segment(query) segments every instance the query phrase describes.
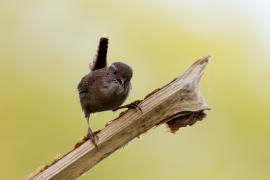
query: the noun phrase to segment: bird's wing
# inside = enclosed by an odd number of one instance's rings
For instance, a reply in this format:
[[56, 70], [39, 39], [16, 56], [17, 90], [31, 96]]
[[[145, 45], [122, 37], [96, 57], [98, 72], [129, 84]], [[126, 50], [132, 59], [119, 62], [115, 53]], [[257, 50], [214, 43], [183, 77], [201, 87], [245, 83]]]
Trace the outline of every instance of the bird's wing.
[[88, 93], [89, 85], [89, 81], [87, 80], [87, 76], [83, 77], [77, 87], [79, 94], [86, 93]]
[[103, 68], [107, 66], [107, 56], [108, 42], [108, 38], [104, 37], [103, 37], [101, 38], [100, 39], [99, 44], [97, 52], [97, 54], [93, 63], [89, 65], [90, 70], [92, 71]]
[[94, 72], [90, 72], [85, 76], [83, 77], [77, 87], [79, 94], [86, 93], [90, 93], [91, 86], [92, 87], [94, 87], [98, 85], [96, 84], [102, 83], [104, 78], [106, 78], [106, 68], [102, 68], [102, 69], [95, 70]]

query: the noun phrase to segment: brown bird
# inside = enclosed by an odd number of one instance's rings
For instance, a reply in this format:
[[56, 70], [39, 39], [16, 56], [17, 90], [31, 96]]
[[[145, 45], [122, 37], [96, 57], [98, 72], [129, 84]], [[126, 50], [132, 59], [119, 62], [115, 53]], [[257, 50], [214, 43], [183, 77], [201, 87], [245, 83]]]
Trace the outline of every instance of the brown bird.
[[107, 56], [108, 42], [108, 38], [101, 37], [100, 40], [98, 49], [96, 57], [92, 65], [90, 65], [90, 72], [82, 78], [78, 86], [78, 91], [81, 105], [83, 112], [84, 112], [88, 127], [88, 133], [89, 137], [93, 144], [97, 147], [96, 142], [97, 136], [93, 132], [90, 126], [89, 120], [91, 113], [99, 112], [109, 110], [114, 110], [125, 107], [136, 107], [137, 105], [133, 103], [125, 106], [119, 107], [127, 98], [131, 88], [131, 84], [130, 82], [133, 73], [131, 67], [121, 62], [116, 62], [107, 67]]

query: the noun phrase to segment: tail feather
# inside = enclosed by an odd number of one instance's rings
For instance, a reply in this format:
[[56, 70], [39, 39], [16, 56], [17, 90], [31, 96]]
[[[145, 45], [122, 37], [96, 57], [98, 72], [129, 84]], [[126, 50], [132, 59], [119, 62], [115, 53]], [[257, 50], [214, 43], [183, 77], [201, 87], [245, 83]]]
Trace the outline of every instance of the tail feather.
[[101, 37], [100, 39], [98, 48], [96, 57], [92, 65], [90, 65], [90, 70], [94, 71], [95, 70], [103, 68], [107, 66], [107, 56], [108, 42], [108, 38], [106, 37]]

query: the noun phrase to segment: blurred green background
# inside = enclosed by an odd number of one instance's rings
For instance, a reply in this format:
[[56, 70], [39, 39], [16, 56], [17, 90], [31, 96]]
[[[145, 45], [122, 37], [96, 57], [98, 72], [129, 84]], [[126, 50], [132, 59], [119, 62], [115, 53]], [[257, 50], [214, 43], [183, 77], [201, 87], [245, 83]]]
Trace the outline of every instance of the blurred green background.
[[[0, 0], [0, 114], [1, 124], [0, 129], [1, 179], [20, 179], [42, 165], [50, 162], [58, 154], [63, 154], [73, 147], [74, 143], [86, 133], [86, 124], [79, 104], [76, 86], [82, 76], [88, 72], [88, 64], [95, 55], [99, 37], [105, 34], [110, 37], [109, 54], [109, 63], [120, 60], [131, 65], [134, 69], [133, 88], [127, 103], [142, 98], [150, 91], [165, 84], [182, 73], [189, 65], [202, 56], [209, 55], [213, 57], [202, 78], [201, 91], [212, 110], [208, 114], [207, 118], [191, 127], [183, 128], [173, 136], [164, 125], [150, 131], [140, 139], [136, 139], [103, 161], [79, 179], [100, 179], [104, 180], [121, 179], [135, 180], [139, 179], [152, 180], [205, 179], [268, 180], [270, 176], [270, 82], [270, 57], [269, 53], [270, 41], [270, 2], [261, 0], [233, 0], [223, 1], [207, 0], [127, 1], [75, 0], [71, 1], [57, 0]], [[119, 112], [102, 112], [93, 117], [91, 123], [95, 130], [102, 128], [106, 122], [117, 116]]]

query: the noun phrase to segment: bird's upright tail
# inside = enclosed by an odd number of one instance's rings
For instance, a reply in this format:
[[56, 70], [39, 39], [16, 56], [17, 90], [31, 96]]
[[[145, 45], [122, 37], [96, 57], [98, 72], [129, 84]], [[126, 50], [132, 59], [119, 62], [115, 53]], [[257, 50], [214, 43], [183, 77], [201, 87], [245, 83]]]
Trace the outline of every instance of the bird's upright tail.
[[92, 71], [106, 67], [107, 63], [107, 56], [108, 42], [108, 38], [106, 37], [101, 37], [100, 39], [98, 48], [96, 57], [92, 65], [90, 65], [90, 68]]

